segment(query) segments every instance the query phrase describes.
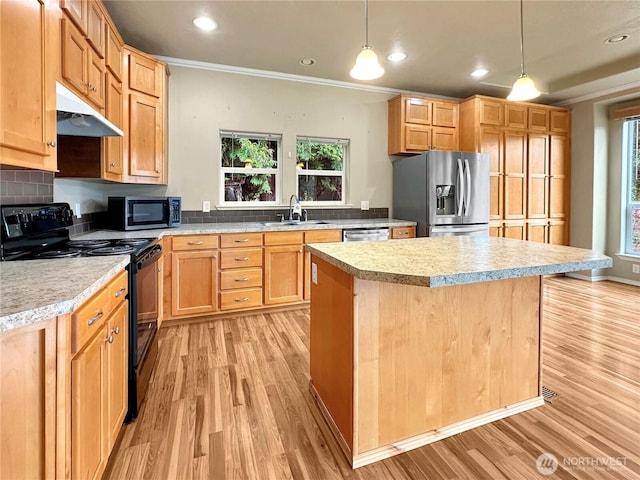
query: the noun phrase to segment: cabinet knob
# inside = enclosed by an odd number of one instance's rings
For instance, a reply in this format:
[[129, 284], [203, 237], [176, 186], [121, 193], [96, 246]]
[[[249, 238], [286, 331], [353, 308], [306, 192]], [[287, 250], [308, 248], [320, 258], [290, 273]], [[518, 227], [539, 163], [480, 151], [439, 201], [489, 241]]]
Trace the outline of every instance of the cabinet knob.
[[56, 147], [56, 141], [52, 140], [48, 142], [47, 145], [54, 148]]
[[110, 165], [111, 167], [115, 167], [117, 165], [115, 163], [111, 162]]
[[114, 340], [114, 339], [113, 335], [110, 335], [109, 337], [105, 339], [105, 343], [109, 343], [112, 344]]
[[244, 302], [249, 301], [249, 297], [245, 297], [241, 298], [238, 298], [234, 299], [236, 303], [237, 302]]
[[90, 326], [92, 325], [103, 317], [104, 313], [102, 309], [99, 309], [97, 312], [96, 316], [88, 320], [88, 326]]
[[247, 256], [243, 257], [235, 257], [235, 261], [248, 261], [249, 259], [249, 257], [245, 257]]
[[156, 168], [155, 173], [160, 173], [160, 171], [161, 170], [157, 169]]
[[120, 296], [124, 293], [125, 293], [126, 289], [127, 288], [123, 287], [114, 294], [116, 298]]
[[119, 326], [115, 326], [117, 327], [112, 331], [112, 333], [117, 335], [118, 333], [119, 335], [120, 331]]

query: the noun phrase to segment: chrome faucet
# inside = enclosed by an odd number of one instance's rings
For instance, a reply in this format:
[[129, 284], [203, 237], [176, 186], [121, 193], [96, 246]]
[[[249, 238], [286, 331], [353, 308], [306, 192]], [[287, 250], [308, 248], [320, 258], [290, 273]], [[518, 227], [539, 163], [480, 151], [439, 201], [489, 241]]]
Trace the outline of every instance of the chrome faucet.
[[[298, 199], [296, 195], [294, 194], [290, 196], [289, 207], [289, 220], [293, 222], [294, 218], [294, 215], [297, 215], [297, 218], [295, 220], [301, 220], [302, 213], [300, 204]], [[295, 204], [292, 203], [295, 198]]]

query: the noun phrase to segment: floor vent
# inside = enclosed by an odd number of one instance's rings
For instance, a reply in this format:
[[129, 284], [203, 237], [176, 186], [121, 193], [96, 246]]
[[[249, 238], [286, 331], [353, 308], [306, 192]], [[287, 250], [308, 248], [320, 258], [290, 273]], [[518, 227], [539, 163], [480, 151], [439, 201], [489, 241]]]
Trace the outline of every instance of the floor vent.
[[542, 394], [545, 401], [551, 402], [553, 397], [557, 396], [557, 393], [543, 386], [542, 389]]

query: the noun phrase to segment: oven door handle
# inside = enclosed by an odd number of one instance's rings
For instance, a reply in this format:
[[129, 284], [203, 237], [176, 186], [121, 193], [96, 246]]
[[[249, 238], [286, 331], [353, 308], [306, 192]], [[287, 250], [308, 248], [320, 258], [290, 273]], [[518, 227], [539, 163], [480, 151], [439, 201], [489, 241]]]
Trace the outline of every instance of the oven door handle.
[[142, 254], [141, 258], [137, 262], [137, 270], [141, 270], [156, 262], [162, 254], [162, 244], [155, 244]]

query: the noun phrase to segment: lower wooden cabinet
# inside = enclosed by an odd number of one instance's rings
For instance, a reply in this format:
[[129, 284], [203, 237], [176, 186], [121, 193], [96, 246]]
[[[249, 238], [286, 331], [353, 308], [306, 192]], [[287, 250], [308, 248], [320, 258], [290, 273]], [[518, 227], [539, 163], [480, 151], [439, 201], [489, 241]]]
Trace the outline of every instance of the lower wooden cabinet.
[[0, 479], [47, 479], [56, 478], [56, 353], [57, 318], [53, 318], [35, 324], [0, 333], [0, 446]]
[[171, 313], [175, 316], [214, 312], [218, 310], [217, 294], [218, 260], [218, 252], [213, 250], [181, 251], [172, 253], [171, 287]]
[[[303, 267], [304, 262], [303, 247], [302, 243], [298, 244], [290, 245], [269, 246], [264, 248], [264, 301], [265, 305], [269, 305], [301, 301], [303, 298]], [[300, 232], [300, 238], [302, 238], [302, 232]]]
[[416, 229], [415, 225], [410, 227], [397, 227], [391, 228], [391, 236], [390, 234], [391, 239], [416, 238]]

